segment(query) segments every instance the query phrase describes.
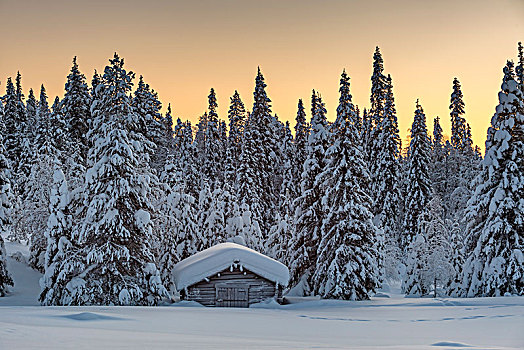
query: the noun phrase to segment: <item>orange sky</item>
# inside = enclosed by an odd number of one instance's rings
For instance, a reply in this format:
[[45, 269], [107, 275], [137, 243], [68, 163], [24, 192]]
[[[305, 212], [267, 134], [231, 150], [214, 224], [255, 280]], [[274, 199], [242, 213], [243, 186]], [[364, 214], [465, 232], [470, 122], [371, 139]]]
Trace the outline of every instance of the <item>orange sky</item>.
[[72, 57], [77, 54], [80, 68], [90, 80], [94, 68], [102, 70], [115, 50], [125, 59], [127, 67], [139, 74], [156, 90], [165, 106], [171, 101], [175, 116], [194, 121], [206, 110], [208, 90], [212, 87], [217, 91], [220, 117], [226, 118], [230, 97], [237, 88], [248, 109], [252, 109], [252, 94], [256, 69], [259, 64], [265, 76], [274, 111], [284, 120], [294, 120], [298, 98], [303, 98], [309, 107], [311, 88], [320, 91], [326, 103], [329, 119], [334, 120], [338, 97], [338, 84], [341, 71], [345, 67], [351, 77], [353, 100], [362, 108], [369, 105], [370, 80], [374, 47], [379, 44], [383, 53], [386, 72], [392, 75], [402, 139], [410, 127], [417, 97], [425, 110], [431, 132], [433, 116], [440, 115], [445, 133], [449, 134], [449, 101], [453, 77], [457, 76], [462, 83], [466, 106], [466, 118], [471, 125], [475, 143], [484, 146], [486, 130], [495, 107], [502, 76], [502, 68], [508, 58], [516, 59], [517, 41], [524, 41], [524, 0], [417, 1], [285, 0], [212, 0], [176, 1], [160, 0], [138, 1], [97, 0], [89, 1], [67, 0], [30, 1], [18, 0], [0, 0], [0, 24], [2, 35], [2, 51], [0, 55], [0, 89], [4, 92], [6, 79], [21, 70], [26, 97], [30, 87], [36, 90], [43, 81], [50, 96], [62, 95], [65, 78], [69, 71]]

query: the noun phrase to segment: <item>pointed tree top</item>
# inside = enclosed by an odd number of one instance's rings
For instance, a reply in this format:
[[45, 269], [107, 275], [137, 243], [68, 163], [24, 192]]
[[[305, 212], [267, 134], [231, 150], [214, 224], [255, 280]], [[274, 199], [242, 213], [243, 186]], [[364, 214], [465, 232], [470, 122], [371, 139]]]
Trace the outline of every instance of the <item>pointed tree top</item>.
[[507, 74], [513, 75], [514, 69], [514, 65], [513, 61], [509, 60], [508, 59], [506, 65], [504, 69], [504, 73]]
[[210, 89], [210, 93], [208, 96], [209, 107], [208, 108], [210, 113], [208, 114], [211, 116], [216, 116], [216, 110], [218, 107], [216, 96], [214, 88], [212, 88]]

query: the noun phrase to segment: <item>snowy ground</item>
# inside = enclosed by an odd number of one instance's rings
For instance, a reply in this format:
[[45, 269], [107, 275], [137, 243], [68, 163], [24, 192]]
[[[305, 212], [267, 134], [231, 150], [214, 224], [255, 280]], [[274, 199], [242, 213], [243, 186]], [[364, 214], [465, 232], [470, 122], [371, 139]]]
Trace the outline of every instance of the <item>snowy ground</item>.
[[[277, 307], [242, 309], [220, 309], [197, 307], [191, 304], [151, 308], [145, 307], [40, 307], [37, 302], [39, 275], [24, 264], [9, 258], [9, 267], [17, 285], [8, 297], [0, 298], [0, 349], [121, 348], [174, 348], [197, 349], [210, 348], [233, 349], [260, 348], [285, 349], [322, 348], [375, 349], [524, 349], [524, 297], [462, 299], [408, 299], [394, 293], [390, 298], [377, 298], [364, 302], [316, 301]], [[7, 243], [8, 252], [12, 253], [25, 247]]]

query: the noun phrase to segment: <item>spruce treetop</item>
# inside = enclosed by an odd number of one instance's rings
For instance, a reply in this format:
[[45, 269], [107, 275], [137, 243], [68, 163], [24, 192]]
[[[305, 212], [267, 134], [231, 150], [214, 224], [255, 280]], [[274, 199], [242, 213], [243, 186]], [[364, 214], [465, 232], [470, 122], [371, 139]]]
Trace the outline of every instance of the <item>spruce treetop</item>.
[[255, 89], [253, 93], [254, 97], [254, 102], [252, 114], [263, 112], [261, 113], [268, 116], [271, 112], [271, 107], [270, 103], [271, 101], [268, 97], [265, 88], [267, 87], [264, 77], [261, 72], [260, 68], [259, 66], [255, 82]]
[[214, 88], [210, 88], [210, 93], [208, 97], [208, 101], [209, 107], [208, 106], [209, 114], [209, 119], [215, 121], [213, 120], [218, 119], [217, 108], [218, 110], [218, 105], [216, 96]]
[[307, 126], [305, 109], [303, 103], [302, 99], [299, 99], [298, 102], [295, 129], [295, 138], [297, 143], [303, 142], [304, 146], [307, 141], [308, 126]]
[[17, 99], [21, 102], [23, 102], [24, 97], [21, 82], [21, 75], [19, 71], [17, 71], [17, 74], [15, 82], [16, 82], [16, 93]]
[[521, 90], [522, 90], [524, 94], [524, 51], [523, 47], [522, 42], [518, 42], [518, 54], [519, 62], [516, 68], [516, 74], [519, 82], [521, 86]]
[[465, 119], [461, 116], [466, 112], [464, 111], [465, 105], [463, 100], [463, 96], [460, 83], [458, 79], [454, 77], [453, 84], [453, 89], [450, 100], [450, 105], [449, 107], [451, 111], [450, 113], [451, 117], [451, 145], [456, 149], [461, 151], [465, 150], [465, 146], [464, 142], [467, 138], [467, 128]]
[[334, 124], [335, 128], [339, 127], [343, 119], [347, 119], [348, 115], [353, 115], [355, 112], [355, 108], [352, 102], [352, 96], [350, 92], [350, 78], [344, 69], [341, 75], [340, 81], [339, 94], [340, 92], [339, 100], [339, 104], [337, 108], [337, 118]]

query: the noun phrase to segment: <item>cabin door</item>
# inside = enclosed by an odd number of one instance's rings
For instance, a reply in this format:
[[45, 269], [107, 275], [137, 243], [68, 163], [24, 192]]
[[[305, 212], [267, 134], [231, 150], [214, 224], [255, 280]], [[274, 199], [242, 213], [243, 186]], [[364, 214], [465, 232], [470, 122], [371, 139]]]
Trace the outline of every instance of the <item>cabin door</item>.
[[248, 286], [236, 286], [216, 285], [216, 306], [221, 307], [242, 307], [246, 308], [249, 306], [248, 301]]

